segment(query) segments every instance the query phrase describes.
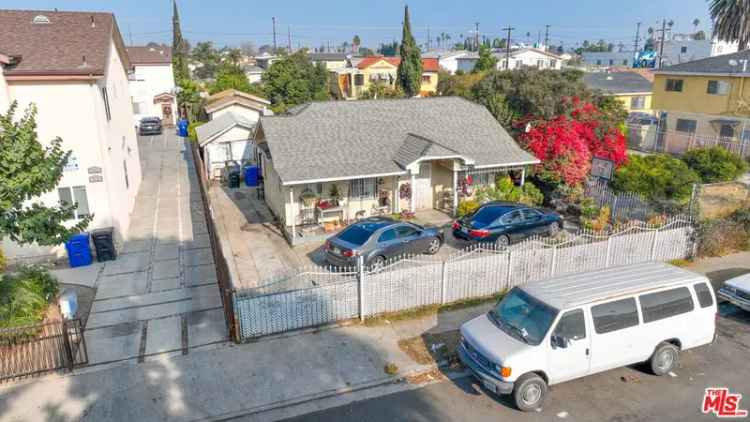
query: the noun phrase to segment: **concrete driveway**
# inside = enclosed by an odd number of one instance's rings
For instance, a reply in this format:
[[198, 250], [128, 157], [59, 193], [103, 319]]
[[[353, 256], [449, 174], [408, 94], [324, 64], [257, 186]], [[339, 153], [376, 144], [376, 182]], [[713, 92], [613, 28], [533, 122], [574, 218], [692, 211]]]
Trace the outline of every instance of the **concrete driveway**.
[[116, 260], [99, 265], [94, 284], [97, 290], [86, 327], [86, 339], [91, 365], [132, 360], [142, 362], [160, 354], [173, 353], [187, 354], [192, 348], [227, 341], [227, 336], [222, 308], [197, 179], [190, 150], [185, 142], [170, 132], [157, 136], [140, 137], [139, 142], [143, 179], [133, 213], [129, 236]]

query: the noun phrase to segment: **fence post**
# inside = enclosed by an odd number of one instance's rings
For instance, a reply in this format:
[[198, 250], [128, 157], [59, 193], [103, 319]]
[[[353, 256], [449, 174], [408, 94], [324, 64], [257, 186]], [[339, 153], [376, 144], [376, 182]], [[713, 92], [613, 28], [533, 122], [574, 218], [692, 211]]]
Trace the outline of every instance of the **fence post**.
[[616, 215], [617, 205], [619, 197], [619, 195], [615, 194], [614, 197], [612, 204], [612, 207], [610, 211], [610, 218], [613, 222], [616, 219]]
[[655, 232], [653, 237], [651, 249], [650, 260], [654, 262], [656, 254], [656, 249], [658, 236], [661, 230], [657, 228]]
[[360, 321], [363, 322], [365, 318], [365, 299], [364, 288], [365, 281], [364, 262], [364, 257], [359, 255], [357, 262], [357, 275], [359, 291], [359, 307]]
[[550, 277], [554, 276], [556, 272], [557, 254], [557, 245], [553, 245], [553, 252], [551, 265], [550, 272]]
[[611, 263], [611, 253], [612, 239], [613, 235], [609, 234], [607, 240], [606, 258], [605, 261], [605, 268], [609, 268], [609, 267]]
[[506, 249], [506, 250], [508, 254], [508, 262], [507, 277], [506, 288], [507, 288], [511, 287], [512, 269], [512, 253], [510, 249]]
[[74, 358], [72, 348], [70, 341], [69, 336], [67, 325], [68, 321], [64, 319], [61, 323], [63, 344], [65, 359], [66, 360], [65, 365], [69, 371], [72, 371], [74, 366]]
[[442, 260], [441, 275], [441, 304], [445, 304], [446, 302], [447, 294], [446, 269], [447, 265], [447, 261], [445, 259], [443, 262]]

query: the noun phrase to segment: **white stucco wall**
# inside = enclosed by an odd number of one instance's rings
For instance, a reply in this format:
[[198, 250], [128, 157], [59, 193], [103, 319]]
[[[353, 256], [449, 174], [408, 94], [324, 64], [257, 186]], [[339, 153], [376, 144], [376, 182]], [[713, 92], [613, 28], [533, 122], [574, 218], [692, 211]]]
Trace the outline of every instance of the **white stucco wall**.
[[261, 113], [255, 110], [241, 105], [235, 104], [216, 111], [210, 115], [210, 119], [213, 120], [226, 113], [231, 112], [251, 122], [256, 123], [259, 119]]
[[226, 161], [231, 160], [236, 160], [240, 165], [254, 157], [253, 144], [250, 140], [251, 132], [243, 127], [235, 127], [221, 135], [216, 139], [204, 147], [206, 171], [210, 177], [215, 178], [220, 174], [217, 170], [225, 167]]
[[[106, 77], [98, 81], [36, 81], [30, 82], [8, 81], [9, 99], [19, 101], [19, 113], [33, 103], [37, 108], [37, 132], [39, 141], [46, 145], [57, 136], [63, 140], [63, 149], [72, 151], [68, 170], [64, 172], [58, 187], [85, 186], [90, 210], [95, 217], [88, 229], [115, 227], [115, 239], [120, 241], [126, 236], [135, 199], [141, 180], [141, 171], [126, 74], [112, 44]], [[4, 238], [2, 245], [5, 255], [10, 258], [26, 258], [50, 255], [61, 256], [65, 250], [62, 245], [55, 247], [19, 246]], [[38, 201], [48, 205], [59, 204], [59, 192], [55, 190], [40, 197]], [[101, 90], [105, 85], [107, 88], [112, 119], [107, 122]], [[91, 183], [89, 169], [94, 167], [102, 168], [103, 182]], [[123, 160], [128, 168], [129, 189], [125, 185]]]
[[[133, 114], [136, 121], [140, 120], [143, 117], [162, 117], [161, 104], [154, 104], [153, 97], [166, 92], [173, 93], [175, 89], [175, 83], [171, 64], [163, 64], [161, 65], [135, 65], [133, 77], [129, 82], [131, 98], [133, 104], [137, 104], [138, 112]], [[172, 124], [176, 124], [177, 114], [176, 102], [173, 102]]]
[[[520, 68], [522, 66], [544, 69], [553, 69], [558, 70], [562, 68], [562, 60], [543, 54], [533, 51], [525, 51], [520, 53], [512, 54], [510, 60], [510, 69]], [[497, 53], [496, 56], [498, 58], [497, 69], [505, 69], [505, 64], [506, 56], [501, 53]], [[539, 62], [541, 59], [541, 66]]]

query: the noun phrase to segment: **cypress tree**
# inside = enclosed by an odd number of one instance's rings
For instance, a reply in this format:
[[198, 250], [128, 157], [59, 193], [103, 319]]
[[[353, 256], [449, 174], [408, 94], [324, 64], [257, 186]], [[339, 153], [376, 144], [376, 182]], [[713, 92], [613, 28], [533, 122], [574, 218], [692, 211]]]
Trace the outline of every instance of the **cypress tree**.
[[409, 98], [420, 94], [422, 71], [422, 64], [420, 51], [412, 34], [409, 17], [408, 4], [405, 8], [403, 27], [402, 42], [400, 48], [400, 54], [401, 60], [398, 69], [398, 81], [404, 92]]
[[173, 59], [173, 72], [176, 84], [179, 85], [184, 80], [189, 78], [189, 73], [187, 65], [187, 54], [185, 42], [182, 37], [178, 9], [177, 10], [176, 0], [173, 0], [173, 44], [172, 49]]

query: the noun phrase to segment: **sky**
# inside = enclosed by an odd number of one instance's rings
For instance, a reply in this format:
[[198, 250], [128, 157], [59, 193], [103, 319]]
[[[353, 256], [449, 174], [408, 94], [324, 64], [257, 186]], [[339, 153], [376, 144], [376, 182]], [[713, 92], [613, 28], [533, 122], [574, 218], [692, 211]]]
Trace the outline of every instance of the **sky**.
[[[453, 1], [445, 0], [409, 0], [409, 6], [413, 31], [419, 43], [425, 43], [429, 32], [433, 48], [440, 33], [449, 34], [452, 42], [474, 34], [475, 24], [479, 22], [479, 33], [493, 38], [506, 36], [501, 29], [510, 25], [515, 28], [511, 36], [514, 41], [536, 42], [540, 33], [543, 40], [546, 25], [550, 25], [550, 44], [574, 47], [585, 39], [629, 46], [633, 44], [637, 23], [642, 21], [641, 34], [650, 26], [656, 28], [661, 19], [674, 20], [673, 33], [693, 32], [693, 19], [700, 19], [699, 29], [711, 32], [707, 0], [530, 0], [518, 1], [496, 0]], [[273, 43], [272, 17], [276, 18], [277, 44], [286, 47], [290, 33], [293, 47], [304, 46], [312, 48], [328, 44], [337, 45], [359, 34], [363, 45], [375, 49], [380, 43], [400, 39], [404, 1], [386, 0], [355, 1], [331, 0], [308, 1], [296, 0], [178, 0], [183, 36], [193, 43], [210, 40], [219, 45], [239, 46], [242, 42], [251, 41], [257, 46]], [[150, 41], [171, 43], [172, 0], [1, 0], [0, 8], [87, 11], [106, 11], [114, 13], [126, 44], [142, 45]]]

